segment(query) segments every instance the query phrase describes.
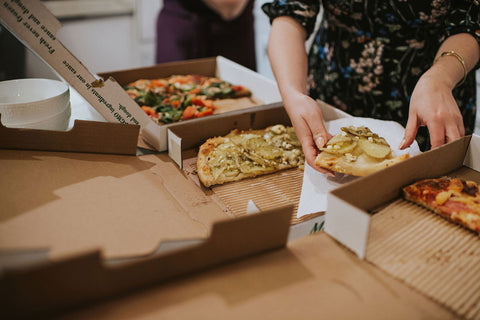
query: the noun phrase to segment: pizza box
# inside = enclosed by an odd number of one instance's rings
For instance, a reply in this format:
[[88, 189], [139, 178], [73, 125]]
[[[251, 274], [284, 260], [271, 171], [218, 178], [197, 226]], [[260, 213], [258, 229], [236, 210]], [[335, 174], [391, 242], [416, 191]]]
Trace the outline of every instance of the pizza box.
[[[183, 171], [198, 187], [201, 192], [215, 200], [227, 214], [234, 216], [242, 216], [253, 212], [276, 208], [286, 205], [291, 205], [294, 209], [292, 217], [292, 229], [290, 235], [290, 240], [321, 230], [324, 220], [324, 212], [316, 212], [297, 218], [297, 211], [303, 183], [303, 169], [290, 169], [263, 176], [206, 188], [201, 184], [196, 173], [196, 160], [199, 146], [211, 137], [227, 135], [232, 129], [244, 130], [265, 128], [272, 125], [281, 124], [291, 126], [290, 119], [282, 103], [279, 102], [243, 110], [235, 111], [219, 116], [220, 121], [210, 117], [200, 119], [195, 123], [185, 122], [168, 129], [168, 154]], [[322, 110], [324, 118], [327, 121], [351, 116], [321, 101], [317, 101]]]
[[60, 40], [62, 36], [61, 24], [51, 12], [38, 0], [5, 2], [0, 8], [0, 22], [8, 29], [23, 43], [35, 53], [75, 90], [109, 122], [114, 122], [139, 125], [142, 137], [149, 145], [159, 151], [165, 151], [167, 147], [167, 126], [159, 126], [146, 115], [137, 104], [123, 89], [121, 86], [143, 77], [159, 77], [172, 74], [191, 73], [198, 73], [204, 75], [217, 76], [232, 83], [247, 86], [252, 92], [254, 97], [263, 103], [268, 103], [280, 101], [280, 96], [275, 82], [265, 77], [223, 57], [216, 57], [173, 63], [168, 63], [145, 68], [109, 72], [98, 75], [92, 72], [67, 49]]
[[36, 316], [93, 301], [184, 275], [195, 271], [285, 246], [289, 232], [292, 207], [285, 207], [237, 218], [225, 214], [217, 203], [201, 192], [196, 185], [182, 173], [165, 152], [135, 156], [110, 154], [2, 149], [0, 153], [0, 201], [2, 205], [0, 225], [0, 318], [10, 319], [14, 316]]
[[480, 182], [480, 136], [468, 136], [408, 159], [396, 165], [338, 188], [329, 193], [325, 224], [325, 232], [352, 251], [360, 258], [365, 259], [455, 312], [460, 317], [470, 319], [480, 319], [480, 282], [478, 278], [480, 271], [480, 239], [478, 235], [402, 198], [402, 188], [421, 179], [449, 176]]

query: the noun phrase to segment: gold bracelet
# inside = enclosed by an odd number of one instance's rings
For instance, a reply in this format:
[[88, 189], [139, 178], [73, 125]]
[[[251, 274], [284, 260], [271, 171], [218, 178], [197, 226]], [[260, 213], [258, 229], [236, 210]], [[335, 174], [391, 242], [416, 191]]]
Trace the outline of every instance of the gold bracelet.
[[455, 86], [458, 87], [464, 83], [466, 79], [467, 75], [467, 69], [465, 63], [463, 59], [459, 54], [452, 50], [451, 51], [447, 51], [443, 52], [435, 59], [434, 63], [441, 58], [445, 56], [454, 56], [461, 64], [464, 72], [463, 79]]

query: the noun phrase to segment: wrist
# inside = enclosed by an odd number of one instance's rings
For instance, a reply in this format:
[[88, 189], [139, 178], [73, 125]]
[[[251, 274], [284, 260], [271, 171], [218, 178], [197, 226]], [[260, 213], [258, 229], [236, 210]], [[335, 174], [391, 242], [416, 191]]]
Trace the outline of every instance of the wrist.
[[439, 64], [435, 64], [429, 69], [421, 76], [420, 80], [428, 81], [429, 83], [433, 84], [437, 87], [445, 88], [451, 91], [457, 86], [458, 81], [456, 77], [449, 76], [448, 68], [443, 67]]
[[438, 73], [437, 75], [442, 78], [447, 85], [452, 89], [459, 86], [463, 84], [466, 78], [467, 74], [467, 68], [464, 60], [461, 55], [451, 49], [450, 51], [444, 51], [436, 57], [432, 66], [433, 71]]
[[305, 93], [295, 90], [293, 91], [289, 91], [282, 95], [285, 106], [286, 105], [293, 107], [304, 105], [308, 103], [313, 99], [310, 97]]

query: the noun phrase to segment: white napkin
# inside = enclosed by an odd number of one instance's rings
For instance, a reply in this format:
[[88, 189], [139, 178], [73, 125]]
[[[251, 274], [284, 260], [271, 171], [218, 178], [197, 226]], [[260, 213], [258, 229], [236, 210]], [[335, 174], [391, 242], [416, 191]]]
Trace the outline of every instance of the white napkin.
[[[326, 197], [328, 192], [340, 186], [357, 178], [353, 176], [336, 173], [335, 177], [330, 177], [315, 170], [305, 163], [305, 168], [302, 189], [297, 213], [297, 217], [313, 213], [326, 211], [327, 205]], [[397, 156], [408, 153], [413, 156], [421, 153], [416, 140], [410, 147], [400, 151], [398, 147], [404, 135], [404, 129], [399, 123], [392, 121], [387, 121], [369, 118], [348, 117], [334, 120], [325, 123], [327, 129], [330, 134], [335, 135], [341, 132], [341, 127], [352, 126], [365, 126], [385, 139], [390, 144], [393, 154]]]

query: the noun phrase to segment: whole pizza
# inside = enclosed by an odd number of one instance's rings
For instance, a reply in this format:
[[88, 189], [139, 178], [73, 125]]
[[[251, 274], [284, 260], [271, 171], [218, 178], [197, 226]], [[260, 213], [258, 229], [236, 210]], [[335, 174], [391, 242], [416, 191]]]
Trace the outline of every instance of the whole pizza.
[[250, 90], [244, 86], [234, 85], [228, 82], [215, 77], [210, 77], [198, 75], [173, 75], [167, 78], [149, 79], [140, 79], [128, 84], [124, 88], [131, 98], [134, 99], [149, 117], [159, 124], [164, 124], [212, 115], [214, 113], [216, 101], [224, 99], [232, 99], [251, 96]]

